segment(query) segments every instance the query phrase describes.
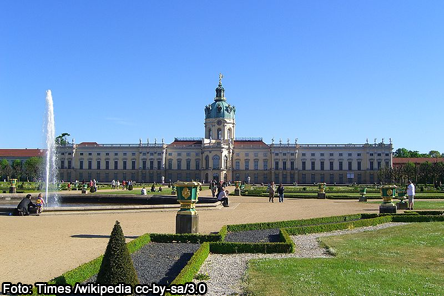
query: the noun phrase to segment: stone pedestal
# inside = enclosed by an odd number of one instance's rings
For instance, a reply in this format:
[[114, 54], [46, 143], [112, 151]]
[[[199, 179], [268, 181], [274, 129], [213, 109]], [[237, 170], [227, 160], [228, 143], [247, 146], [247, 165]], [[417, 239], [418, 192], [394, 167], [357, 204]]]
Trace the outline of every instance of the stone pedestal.
[[325, 199], [326, 197], [326, 193], [325, 192], [321, 193], [322, 192], [318, 192], [318, 199]]
[[177, 234], [186, 233], [198, 233], [199, 216], [195, 211], [194, 214], [181, 214], [181, 212], [178, 212], [176, 216], [176, 232]]
[[240, 196], [241, 194], [240, 189], [236, 188], [234, 192], [235, 197], [236, 196]]
[[396, 213], [397, 211], [397, 209], [395, 205], [393, 204], [381, 204], [379, 208], [379, 212], [380, 214], [385, 213]]
[[359, 202], [367, 202], [367, 199], [366, 195], [361, 195], [359, 198]]
[[404, 199], [404, 201], [401, 201], [396, 204], [397, 209], [400, 210], [407, 210], [408, 208], [408, 201], [407, 203]]
[[16, 193], [16, 189], [17, 179], [10, 179], [10, 182], [9, 193]]

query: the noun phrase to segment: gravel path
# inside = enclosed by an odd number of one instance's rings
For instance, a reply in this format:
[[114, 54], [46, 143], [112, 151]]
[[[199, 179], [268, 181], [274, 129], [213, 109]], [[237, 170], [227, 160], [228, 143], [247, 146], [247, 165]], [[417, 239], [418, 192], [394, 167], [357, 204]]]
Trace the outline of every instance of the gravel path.
[[267, 229], [263, 230], [256, 230], [248, 231], [232, 232], [227, 234], [225, 238], [225, 242], [249, 242], [253, 243], [262, 242], [279, 242], [279, 229]]
[[241, 294], [243, 290], [242, 281], [250, 259], [269, 258], [279, 259], [280, 258], [326, 258], [332, 256], [324, 251], [326, 250], [319, 247], [318, 238], [321, 237], [345, 234], [376, 230], [406, 224], [404, 223], [388, 223], [369, 227], [363, 227], [350, 230], [341, 230], [332, 232], [293, 236], [292, 238], [296, 245], [296, 253], [287, 254], [210, 254], [198, 273], [209, 275], [209, 280], [205, 281], [208, 287], [208, 291], [207, 296], [215, 296], [236, 295]]

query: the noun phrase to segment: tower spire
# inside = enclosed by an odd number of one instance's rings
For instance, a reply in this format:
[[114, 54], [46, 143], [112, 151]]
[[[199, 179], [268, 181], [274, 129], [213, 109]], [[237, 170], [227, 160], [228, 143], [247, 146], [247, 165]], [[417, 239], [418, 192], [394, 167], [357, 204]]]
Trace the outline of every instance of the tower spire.
[[219, 77], [219, 83], [217, 88], [216, 89], [216, 98], [213, 100], [218, 101], [224, 101], [226, 100], [224, 94], [224, 89], [222, 85], [222, 82], [223, 76], [220, 72]]

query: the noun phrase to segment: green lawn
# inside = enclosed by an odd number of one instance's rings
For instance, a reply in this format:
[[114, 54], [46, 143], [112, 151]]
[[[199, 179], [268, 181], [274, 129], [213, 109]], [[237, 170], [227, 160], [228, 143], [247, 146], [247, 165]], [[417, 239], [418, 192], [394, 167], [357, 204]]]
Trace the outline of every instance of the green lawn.
[[[414, 205], [414, 209], [417, 210], [444, 210], [444, 200], [439, 200], [427, 201], [415, 200]], [[382, 203], [380, 202], [372, 201], [368, 203]], [[395, 203], [399, 202], [395, 200], [394, 203]]]
[[336, 251], [337, 256], [333, 258], [306, 259], [290, 258], [278, 260], [272, 259], [251, 260], [247, 273], [248, 295], [444, 295], [444, 222], [432, 222], [430, 223], [415, 223], [399, 227], [390, 228], [376, 231], [322, 238], [323, 242]]

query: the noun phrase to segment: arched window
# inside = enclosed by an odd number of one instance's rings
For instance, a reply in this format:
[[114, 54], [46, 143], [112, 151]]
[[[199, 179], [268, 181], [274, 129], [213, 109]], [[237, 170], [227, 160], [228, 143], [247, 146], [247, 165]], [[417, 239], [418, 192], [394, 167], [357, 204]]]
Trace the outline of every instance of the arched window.
[[224, 160], [224, 168], [227, 169], [228, 169], [228, 156], [225, 155]]
[[214, 155], [216, 156], [213, 156], [212, 161], [213, 159], [213, 169], [219, 169], [220, 167], [220, 157], [218, 155]]
[[227, 132], [227, 138], [230, 139], [232, 138], [232, 131], [230, 127]]
[[205, 168], [208, 169], [209, 167], [209, 158], [208, 154], [205, 158]]
[[217, 139], [220, 140], [222, 139], [222, 130], [219, 128], [217, 131]]
[[208, 138], [211, 139], [212, 139], [212, 131], [210, 127], [208, 130]]

